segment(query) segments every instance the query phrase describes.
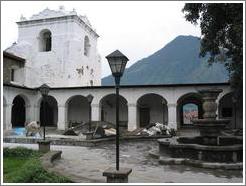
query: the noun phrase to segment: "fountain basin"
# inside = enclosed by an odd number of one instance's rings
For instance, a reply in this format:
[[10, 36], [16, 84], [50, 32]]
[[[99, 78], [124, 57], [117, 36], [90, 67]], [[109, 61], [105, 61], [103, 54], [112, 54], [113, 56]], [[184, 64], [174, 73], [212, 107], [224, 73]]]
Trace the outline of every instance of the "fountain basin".
[[221, 135], [221, 132], [226, 126], [231, 121], [227, 119], [219, 119], [217, 120], [213, 119], [209, 119], [205, 118], [207, 119], [196, 119], [192, 121], [195, 127], [197, 127], [199, 129], [201, 137], [202, 136], [217, 136]]
[[[242, 139], [234, 139], [233, 142], [238, 142], [235, 144], [226, 144], [226, 141], [231, 141], [229, 140], [234, 138], [232, 136], [230, 139], [221, 137], [216, 139], [214, 138], [212, 142], [210, 138], [207, 138], [211, 141], [207, 142], [203, 137], [197, 136], [199, 137], [180, 137], [165, 139], [158, 139], [159, 147], [160, 154], [167, 154], [173, 158], [186, 158], [196, 160], [200, 160], [210, 162], [241, 162], [243, 159], [243, 150]], [[209, 145], [204, 145], [208, 143]]]

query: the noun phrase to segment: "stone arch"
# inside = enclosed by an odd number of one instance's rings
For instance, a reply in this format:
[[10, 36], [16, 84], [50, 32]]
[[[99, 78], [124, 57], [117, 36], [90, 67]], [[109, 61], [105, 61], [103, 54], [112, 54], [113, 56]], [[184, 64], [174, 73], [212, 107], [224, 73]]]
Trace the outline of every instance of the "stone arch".
[[12, 103], [11, 116], [11, 120], [12, 126], [13, 128], [18, 127], [24, 127], [26, 122], [27, 116], [27, 110], [26, 108], [30, 106], [30, 102], [27, 96], [20, 94], [16, 96], [15, 96]]
[[84, 54], [85, 56], [89, 56], [90, 52], [90, 46], [91, 48], [89, 37], [87, 36], [85, 36], [84, 41]]
[[58, 104], [56, 98], [50, 95], [48, 95], [45, 102], [41, 96], [41, 99], [39, 101], [39, 118], [41, 126], [43, 126], [45, 122], [45, 127], [46, 126], [51, 127], [57, 127], [58, 117]]
[[50, 30], [48, 29], [43, 29], [39, 34], [39, 51], [42, 52], [46, 52], [51, 51], [52, 47], [52, 34]]
[[202, 104], [202, 96], [198, 93], [188, 93], [184, 95], [183, 95], [178, 99], [177, 104], [177, 126], [178, 128], [192, 125], [191, 119], [200, 118], [198, 119], [202, 118], [203, 113]]
[[233, 93], [231, 92], [222, 96], [220, 100], [219, 99], [218, 108], [218, 117], [221, 119], [231, 119], [230, 126], [228, 127], [235, 128], [236, 120], [235, 104], [234, 104], [232, 99], [233, 95]]
[[162, 96], [158, 94], [153, 93], [149, 93], [149, 94], [142, 95], [137, 101], [137, 126], [140, 127], [145, 127], [150, 124], [158, 122], [167, 125], [168, 121], [168, 110], [167, 103], [166, 99]]
[[89, 103], [86, 97], [81, 95], [75, 95], [68, 98], [68, 99], [65, 104], [65, 106], [67, 109], [66, 117], [67, 119], [68, 127], [70, 127], [77, 124], [85, 123], [89, 121]]
[[[101, 98], [99, 105], [100, 107], [100, 120], [114, 124], [116, 123], [116, 94], [109, 94]], [[128, 103], [126, 99], [121, 95], [119, 95], [119, 124], [120, 130], [127, 130], [128, 124]]]

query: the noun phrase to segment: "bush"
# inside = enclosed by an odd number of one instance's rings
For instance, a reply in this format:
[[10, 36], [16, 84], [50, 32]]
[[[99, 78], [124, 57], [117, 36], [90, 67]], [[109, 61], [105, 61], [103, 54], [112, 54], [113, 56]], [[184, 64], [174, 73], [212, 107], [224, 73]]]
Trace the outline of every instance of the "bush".
[[[68, 183], [72, 181], [67, 178], [62, 176], [58, 176], [53, 173], [49, 172], [48, 172], [42, 167], [41, 162], [39, 158], [42, 155], [37, 151], [21, 147], [17, 147], [19, 148], [15, 148], [11, 149], [9, 148], [5, 148], [3, 149], [4, 159], [4, 182], [15, 183]], [[25, 160], [21, 165], [18, 160]], [[11, 159], [8, 162], [7, 159]]]
[[50, 173], [45, 170], [42, 166], [40, 160], [36, 158], [33, 158], [28, 161], [17, 171], [11, 173], [5, 177], [9, 183], [52, 183], [71, 182], [70, 180], [64, 177], [55, 175], [54, 173]]
[[20, 157], [26, 158], [36, 156], [41, 156], [41, 153], [37, 151], [30, 149], [22, 147], [18, 147], [16, 148], [4, 148], [3, 151], [3, 156], [6, 157], [18, 157], [22, 158]]

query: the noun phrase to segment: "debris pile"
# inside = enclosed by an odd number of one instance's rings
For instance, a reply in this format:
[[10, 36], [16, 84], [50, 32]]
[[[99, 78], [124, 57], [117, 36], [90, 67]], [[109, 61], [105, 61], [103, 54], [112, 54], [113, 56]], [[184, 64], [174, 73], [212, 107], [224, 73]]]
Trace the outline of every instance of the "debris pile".
[[105, 135], [107, 136], [116, 135], [116, 129], [112, 128], [107, 128], [109, 129], [105, 128], [104, 131], [105, 129]]
[[104, 137], [115, 136], [116, 134], [116, 129], [111, 127], [112, 126], [105, 125], [101, 125], [103, 126], [96, 126], [96, 128], [94, 130], [94, 138], [100, 138]]
[[[156, 122], [158, 123], [152, 123], [147, 126], [144, 128], [139, 128], [133, 131], [129, 132], [126, 132], [122, 135], [126, 135], [130, 136], [134, 135], [141, 136], [152, 136], [163, 135], [176, 136], [176, 130], [164, 124], [160, 123]], [[93, 131], [93, 138], [102, 138], [106, 137], [115, 136], [116, 135], [116, 131], [115, 126], [110, 123], [106, 122], [93, 122], [91, 127], [91, 131]], [[85, 134], [84, 133], [88, 132], [88, 123], [84, 123], [74, 127], [72, 127], [65, 131], [64, 135], [73, 135], [82, 136]]]
[[[93, 131], [93, 138], [98, 138], [107, 137], [111, 136], [116, 135], [116, 131], [114, 127], [115, 126], [110, 123], [102, 122], [92, 122], [91, 131]], [[64, 132], [63, 134], [66, 135], [79, 136], [83, 136], [84, 133], [88, 132], [89, 128], [89, 123], [87, 122], [88, 123], [83, 123], [79, 125], [71, 127]]]
[[176, 133], [175, 129], [171, 128], [168, 126], [161, 123], [157, 123], [159, 122], [155, 123], [152, 123], [145, 128], [136, 134], [139, 135], [155, 136], [158, 135], [168, 135], [175, 136], [176, 134]]

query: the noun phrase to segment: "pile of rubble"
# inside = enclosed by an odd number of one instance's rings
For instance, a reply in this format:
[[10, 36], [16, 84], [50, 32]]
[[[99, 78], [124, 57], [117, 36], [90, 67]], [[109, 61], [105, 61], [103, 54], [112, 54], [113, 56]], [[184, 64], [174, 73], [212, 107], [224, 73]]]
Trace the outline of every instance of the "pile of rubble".
[[[116, 135], [116, 131], [114, 127], [115, 126], [110, 123], [104, 122], [92, 122], [91, 131], [93, 131], [93, 138], [98, 138], [107, 137], [111, 136]], [[64, 135], [81, 136], [85, 135], [83, 134], [87, 132], [88, 132], [89, 128], [88, 123], [83, 123], [76, 126], [71, 127], [64, 132]]]
[[161, 123], [157, 123], [159, 122], [155, 123], [152, 123], [145, 128], [144, 128], [136, 134], [139, 135], [153, 136], [162, 135], [166, 135], [175, 136], [176, 134], [176, 130], [172, 128], [168, 127], [168, 126]]
[[[158, 123], [152, 123], [145, 127], [146, 128], [137, 129], [133, 131], [122, 134], [131, 136], [133, 135], [142, 136], [154, 136], [163, 135], [176, 136], [176, 130], [166, 125], [156, 122]], [[110, 123], [104, 122], [98, 122], [96, 123], [94, 122], [91, 128], [93, 132], [93, 138], [98, 138], [114, 136], [116, 135], [116, 131], [115, 126]], [[83, 136], [88, 130], [88, 123], [84, 123], [74, 127], [72, 127], [65, 131], [64, 135], [70, 135]]]

